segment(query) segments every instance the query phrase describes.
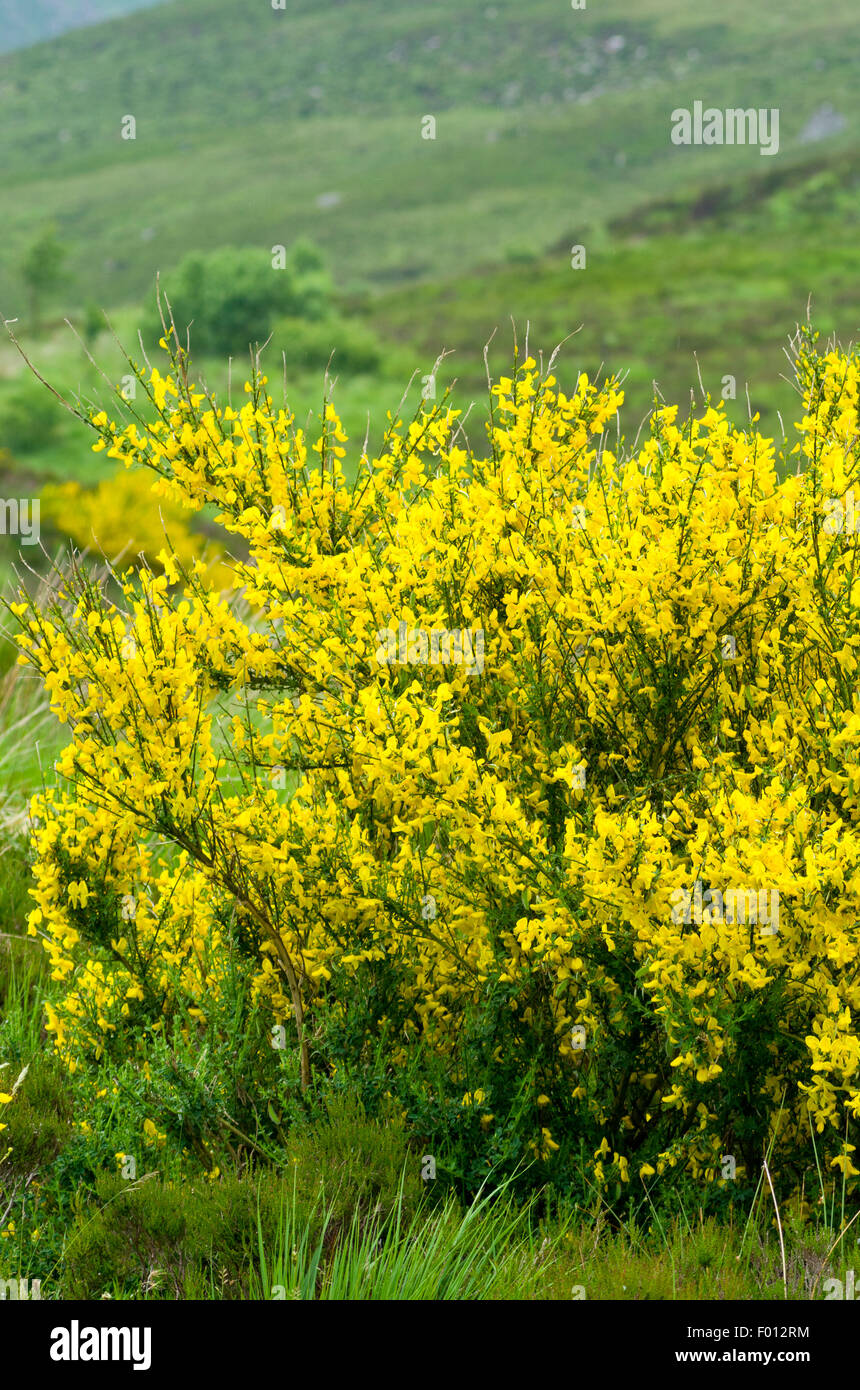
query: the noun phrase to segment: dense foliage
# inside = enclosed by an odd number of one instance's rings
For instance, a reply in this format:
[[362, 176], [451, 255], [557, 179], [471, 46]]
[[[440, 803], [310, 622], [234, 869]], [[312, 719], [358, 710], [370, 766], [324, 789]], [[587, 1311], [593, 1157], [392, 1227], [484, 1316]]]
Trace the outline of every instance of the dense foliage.
[[802, 400], [795, 447], [783, 456], [755, 429], [733, 430], [720, 406], [679, 424], [676, 407], [657, 408], [637, 448], [610, 447], [607, 430], [623, 400], [618, 384], [579, 379], [570, 391], [528, 358], [495, 386], [487, 447], [473, 449], [449, 400], [428, 401], [410, 423], [393, 418], [379, 457], [359, 457], [352, 484], [343, 473], [347, 441], [330, 404], [314, 439], [266, 394], [266, 377], [254, 373], [242, 409], [218, 407], [189, 381], [186, 356], [171, 337], [169, 374], [139, 371], [159, 419], [120, 428], [101, 411], [91, 421], [110, 457], [155, 471], [157, 494], [199, 509], [210, 505], [249, 557], [235, 562], [234, 593], [214, 589], [201, 562], [186, 570], [165, 551], [160, 575], [128, 573], [115, 600], [79, 569], [48, 604], [16, 603], [24, 656], [41, 674], [71, 738], [58, 764], [59, 780], [32, 803], [37, 903], [28, 930], [43, 936], [64, 995], [47, 1016], [57, 1050], [73, 1070], [103, 1055], [144, 1067], [148, 1038], [217, 1029], [221, 1001], [244, 979], [274, 1041], [295, 1052], [305, 1089], [317, 1074], [350, 1073], [394, 1094], [427, 1134], [454, 1145], [464, 1174], [532, 1155], [560, 1180], [624, 1186], [674, 1169], [697, 1181], [755, 1178], [768, 1144], [782, 1175], [801, 1175], [813, 1150], [851, 1184], [860, 1105], [860, 803], [857, 534], [833, 520], [858, 476], [858, 355], [818, 350], [807, 334], [796, 345]]
[[[208, 253], [194, 251], [185, 256], [165, 284], [175, 321], [190, 332], [195, 350], [202, 353], [246, 355], [250, 346], [265, 341], [277, 316], [287, 315], [314, 320], [325, 314], [331, 285], [320, 253], [308, 242], [299, 242], [290, 248], [274, 248], [271, 254], [262, 250], [224, 247]], [[162, 327], [153, 314], [147, 332], [153, 343], [161, 336]]]

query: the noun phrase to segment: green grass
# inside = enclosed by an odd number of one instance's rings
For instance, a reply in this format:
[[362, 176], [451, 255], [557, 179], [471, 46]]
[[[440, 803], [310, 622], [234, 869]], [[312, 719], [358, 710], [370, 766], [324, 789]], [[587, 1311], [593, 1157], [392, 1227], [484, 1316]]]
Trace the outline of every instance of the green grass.
[[[855, 334], [860, 306], [860, 252], [858, 238], [858, 176], [841, 166], [841, 177], [814, 212], [807, 207], [820, 174], [820, 165], [801, 165], [790, 188], [772, 190], [764, 197], [755, 179], [749, 184], [746, 224], [730, 229], [721, 215], [692, 217], [700, 191], [692, 189], [678, 206], [689, 210], [685, 232], [653, 230], [652, 204], [643, 205], [641, 226], [634, 236], [626, 223], [588, 256], [586, 270], [571, 270], [568, 247], [526, 265], [466, 276], [444, 286], [414, 286], [366, 304], [363, 310], [381, 336], [410, 343], [429, 360], [443, 348], [454, 352], [439, 376], [440, 383], [456, 375], [468, 395], [482, 401], [486, 393], [483, 345], [497, 332], [488, 358], [494, 374], [510, 366], [511, 326], [499, 313], [500, 305], [515, 319], [522, 342], [527, 324], [530, 351], [548, 356], [567, 337], [559, 357], [559, 374], [569, 382], [579, 370], [625, 374], [624, 430], [631, 439], [653, 400], [653, 381], [664, 399], [685, 408], [692, 388], [700, 403], [699, 368], [706, 391], [719, 400], [725, 375], [736, 377], [737, 401], [728, 403], [729, 414], [739, 423], [747, 420], [746, 383], [754, 410], [761, 410], [763, 431], [782, 436], [777, 410], [788, 430], [796, 398], [783, 350], [797, 322], [805, 320], [809, 297], [814, 322], [825, 337], [834, 332], [846, 342]], [[733, 186], [715, 185], [717, 196]]]
[[423, 1209], [404, 1222], [401, 1200], [385, 1217], [376, 1212], [363, 1222], [357, 1208], [326, 1258], [327, 1213], [315, 1244], [297, 1212], [294, 1196], [290, 1194], [280, 1210], [275, 1248], [267, 1259], [262, 1224], [258, 1222], [259, 1277], [254, 1269], [250, 1283], [251, 1295], [264, 1299], [376, 1300], [462, 1300], [539, 1297], [544, 1266], [559, 1254], [564, 1234], [563, 1227], [542, 1238], [529, 1206], [518, 1208], [504, 1200], [504, 1195], [494, 1191], [481, 1195], [463, 1210], [451, 1193], [432, 1215]]
[[[16, 872], [14, 882], [5, 886], [2, 913], [3, 930], [0, 934], [0, 1010], [3, 1016], [4, 1055], [1, 1060], [12, 1070], [28, 1065], [39, 1049], [43, 1002], [47, 980], [47, 959], [38, 940], [21, 934], [20, 928], [10, 931], [20, 910], [33, 904], [26, 896], [27, 881]], [[11, 856], [8, 845], [3, 858], [3, 867], [8, 870]], [[9, 1073], [5, 1072], [0, 1090], [8, 1090]]]

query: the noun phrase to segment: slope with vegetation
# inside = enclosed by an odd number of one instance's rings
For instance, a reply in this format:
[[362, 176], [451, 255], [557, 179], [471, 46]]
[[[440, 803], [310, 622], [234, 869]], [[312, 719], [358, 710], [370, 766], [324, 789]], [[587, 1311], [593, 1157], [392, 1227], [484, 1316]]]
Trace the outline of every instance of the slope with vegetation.
[[0, 53], [22, 48], [53, 38], [68, 31], [100, 23], [145, 7], [163, 2], [163, 0], [27, 0], [25, 5], [19, 0], [0, 0]]

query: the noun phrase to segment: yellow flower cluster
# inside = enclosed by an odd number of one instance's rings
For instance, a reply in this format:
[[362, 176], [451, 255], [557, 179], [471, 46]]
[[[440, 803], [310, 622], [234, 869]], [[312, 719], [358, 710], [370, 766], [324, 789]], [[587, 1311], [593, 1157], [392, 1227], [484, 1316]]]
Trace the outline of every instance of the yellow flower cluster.
[[[793, 456], [711, 407], [680, 425], [675, 407], [657, 409], [640, 448], [609, 447], [622, 391], [581, 377], [568, 393], [529, 358], [493, 388], [487, 447], [474, 451], [450, 402], [425, 404], [411, 422], [392, 419], [379, 457], [361, 456], [347, 481], [343, 429], [330, 404], [313, 439], [252, 380], [242, 409], [216, 407], [185, 382], [182, 353], [147, 383], [162, 416], [143, 431], [94, 417], [101, 448], [158, 473], [166, 496], [206, 508], [245, 545], [232, 596], [217, 593], [198, 562], [177, 594], [176, 557], [161, 553], [162, 575], [127, 576], [123, 609], [83, 578], [43, 613], [18, 603], [25, 657], [39, 669], [72, 738], [57, 767], [70, 789], [35, 798], [36, 904], [30, 929], [42, 931], [65, 995], [47, 1024], [70, 1062], [117, 1028], [144, 996], [159, 1010], [180, 992], [202, 1010], [229, 968], [228, 913], [238, 913], [259, 941], [258, 998], [296, 1028], [307, 1081], [311, 1018], [344, 1016], [367, 982], [393, 974], [401, 1016], [390, 1064], [405, 1065], [416, 1042], [436, 1050], [464, 1091], [459, 1047], [475, 1011], [501, 998], [498, 1065], [521, 1055], [535, 1077], [534, 1152], [555, 1162], [562, 1134], [593, 1133], [597, 1182], [687, 1166], [696, 1177], [719, 1178], [723, 1153], [760, 1161], [751, 1140], [774, 1135], [791, 1155], [809, 1143], [811, 1119], [830, 1157], [852, 1179], [849, 1138], [860, 1122], [860, 708], [855, 680], [860, 642], [858, 537], [822, 529], [829, 499], [842, 497], [858, 479], [858, 358], [803, 342], [797, 358], [803, 401]], [[463, 1113], [501, 1098], [468, 1087]], [[465, 658], [481, 633], [482, 669]]]

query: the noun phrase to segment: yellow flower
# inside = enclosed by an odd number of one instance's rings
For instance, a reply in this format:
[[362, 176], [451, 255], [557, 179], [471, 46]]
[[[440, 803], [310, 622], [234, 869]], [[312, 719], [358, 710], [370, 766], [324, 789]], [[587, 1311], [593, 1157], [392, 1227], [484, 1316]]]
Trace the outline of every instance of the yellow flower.
[[89, 898], [89, 890], [87, 884], [83, 881], [70, 883], [68, 890], [68, 895], [71, 902], [74, 907], [78, 907], [85, 908]]
[[478, 1089], [473, 1092], [468, 1092], [464, 1095], [461, 1103], [463, 1107], [483, 1104], [486, 1098], [485, 1091]]
[[147, 1143], [159, 1143], [165, 1140], [166, 1134], [158, 1130], [156, 1124], [148, 1118], [143, 1121], [143, 1132]]

